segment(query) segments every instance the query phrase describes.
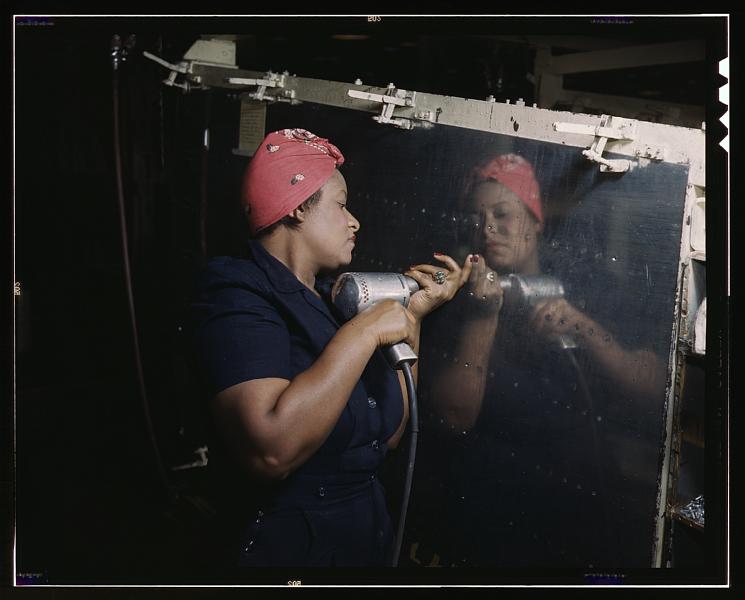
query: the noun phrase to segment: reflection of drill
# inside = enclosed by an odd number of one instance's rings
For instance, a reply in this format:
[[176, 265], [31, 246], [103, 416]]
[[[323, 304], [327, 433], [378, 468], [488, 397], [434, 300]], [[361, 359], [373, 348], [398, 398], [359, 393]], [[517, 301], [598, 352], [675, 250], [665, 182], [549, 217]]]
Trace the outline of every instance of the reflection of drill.
[[543, 275], [525, 275], [511, 274], [500, 279], [500, 285], [504, 292], [505, 302], [516, 306], [524, 306], [535, 307], [539, 301], [556, 299], [564, 297], [564, 289], [562, 283], [556, 278]]
[[[504, 302], [513, 306], [534, 308], [539, 302], [563, 298], [565, 293], [563, 285], [560, 280], [554, 277], [543, 275], [527, 275], [511, 274], [500, 279], [500, 286], [504, 292]], [[570, 335], [563, 334], [558, 337], [558, 341], [562, 348], [567, 349], [578, 347], [575, 341]]]

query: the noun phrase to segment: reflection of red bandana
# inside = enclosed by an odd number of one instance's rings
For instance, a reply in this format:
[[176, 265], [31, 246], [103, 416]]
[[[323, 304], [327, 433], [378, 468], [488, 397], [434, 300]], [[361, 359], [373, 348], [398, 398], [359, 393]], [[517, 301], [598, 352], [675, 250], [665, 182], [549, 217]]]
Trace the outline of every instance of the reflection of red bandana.
[[474, 174], [477, 180], [495, 180], [504, 185], [521, 198], [525, 205], [533, 214], [539, 222], [543, 222], [539, 185], [535, 177], [533, 169], [529, 162], [517, 154], [507, 154], [496, 157], [484, 165], [475, 169]]
[[285, 129], [268, 134], [257, 149], [244, 174], [241, 201], [248, 213], [249, 227], [252, 235], [278, 221], [301, 204], [321, 187], [331, 176], [337, 166], [343, 164], [344, 158], [339, 149], [327, 140], [302, 129]]

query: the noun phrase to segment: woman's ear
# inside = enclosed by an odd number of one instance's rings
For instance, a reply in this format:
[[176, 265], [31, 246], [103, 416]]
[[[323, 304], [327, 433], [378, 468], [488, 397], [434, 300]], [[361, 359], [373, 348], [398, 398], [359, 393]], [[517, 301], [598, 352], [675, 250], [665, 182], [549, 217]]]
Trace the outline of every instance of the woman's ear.
[[305, 210], [301, 207], [303, 206], [299, 206], [287, 214], [287, 216], [300, 223], [302, 223], [305, 219]]
[[535, 229], [536, 235], [542, 235], [544, 230], [544, 222], [535, 220]]
[[525, 236], [524, 236], [526, 240], [532, 239], [536, 239], [542, 235], [544, 228], [543, 222], [539, 221], [531, 214], [529, 219], [527, 219], [527, 224], [525, 230]]

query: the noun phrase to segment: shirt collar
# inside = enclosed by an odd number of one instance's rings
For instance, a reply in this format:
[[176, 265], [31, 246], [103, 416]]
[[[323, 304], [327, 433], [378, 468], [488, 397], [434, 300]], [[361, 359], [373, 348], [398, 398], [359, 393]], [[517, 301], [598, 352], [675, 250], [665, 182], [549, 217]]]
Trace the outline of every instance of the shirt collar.
[[265, 249], [261, 243], [253, 239], [249, 241], [250, 253], [259, 267], [263, 270], [277, 291], [286, 292], [293, 292], [300, 291], [307, 288], [285, 265]]
[[[266, 274], [275, 288], [280, 291], [285, 292], [293, 292], [307, 290], [306, 286], [280, 261], [265, 249], [261, 243], [255, 240], [249, 240], [249, 246], [250, 252], [255, 261]], [[315, 289], [324, 296], [330, 297], [331, 289], [336, 278], [333, 276], [317, 276], [315, 282]]]

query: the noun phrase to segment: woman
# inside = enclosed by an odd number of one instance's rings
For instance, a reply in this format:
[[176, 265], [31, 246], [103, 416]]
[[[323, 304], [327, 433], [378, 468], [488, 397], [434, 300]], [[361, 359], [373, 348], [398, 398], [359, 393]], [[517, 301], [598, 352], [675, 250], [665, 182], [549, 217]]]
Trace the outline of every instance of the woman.
[[[420, 546], [428, 545], [445, 564], [520, 567], [589, 567], [613, 562], [617, 539], [612, 526], [612, 495], [607, 484], [612, 471], [601, 430], [604, 411], [610, 397], [642, 402], [665, 389], [662, 362], [649, 350], [627, 350], [602, 325], [562, 298], [544, 301], [530, 307], [507, 304], [499, 279], [510, 274], [533, 275], [541, 274], [540, 241], [544, 226], [540, 188], [531, 164], [519, 155], [500, 155], [475, 169], [466, 202], [479, 232], [476, 244], [480, 249], [466, 287], [467, 291], [437, 316], [460, 325], [445, 342], [447, 352], [433, 351], [428, 363], [426, 394], [435, 424], [443, 424], [443, 437], [422, 448], [421, 477], [428, 471], [441, 487], [427, 497], [443, 497], [440, 512], [421, 518], [422, 523], [440, 520], [450, 525], [425, 541], [427, 524], [418, 527]], [[589, 366], [594, 376], [590, 381], [584, 374]], [[426, 484], [417, 482], [415, 489], [424, 490]], [[560, 341], [570, 339], [572, 350]]]
[[383, 490], [375, 474], [389, 448], [395, 448], [405, 431], [408, 415], [404, 379], [387, 365], [378, 348], [404, 340], [418, 352], [421, 319], [440, 305], [452, 298], [471, 273], [468, 258], [462, 269], [450, 256], [436, 255], [446, 267], [419, 265], [406, 272], [421, 285], [406, 308], [392, 300], [378, 303], [342, 325], [329, 301], [330, 280], [320, 276], [350, 264], [360, 224], [347, 208], [347, 184], [337, 168], [345, 161], [340, 151], [328, 141], [302, 129], [286, 129], [269, 134], [260, 145], [246, 170], [242, 197], [252, 237], [247, 258], [218, 258], [211, 261], [201, 282], [197, 312], [196, 339], [206, 381], [212, 396], [211, 406], [218, 440], [211, 455], [227, 456], [236, 468], [231, 472], [249, 489], [231, 494], [234, 518], [227, 526], [240, 530], [232, 557], [242, 566], [380, 566], [388, 564], [393, 538]]

